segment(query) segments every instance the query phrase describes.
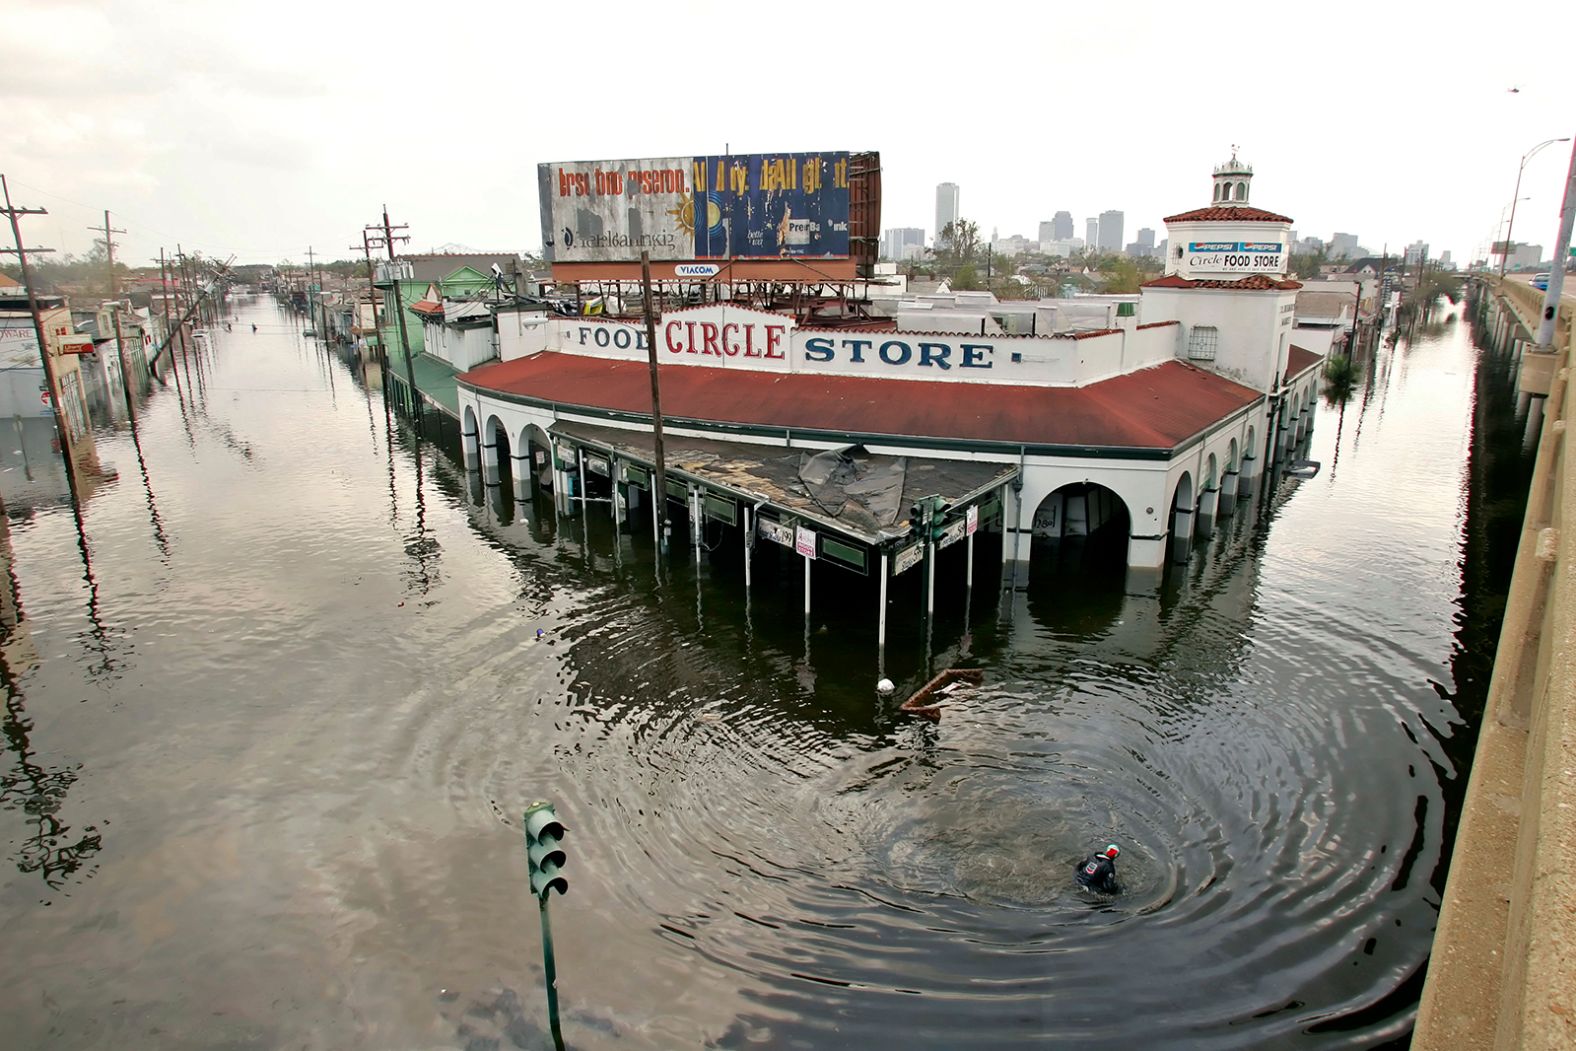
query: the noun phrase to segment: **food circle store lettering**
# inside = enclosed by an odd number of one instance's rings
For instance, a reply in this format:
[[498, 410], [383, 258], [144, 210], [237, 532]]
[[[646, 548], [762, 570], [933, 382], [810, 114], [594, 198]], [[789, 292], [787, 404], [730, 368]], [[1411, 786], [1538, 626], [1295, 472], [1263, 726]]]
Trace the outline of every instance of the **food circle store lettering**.
[[[891, 335], [860, 335], [803, 337], [797, 357], [805, 365], [838, 363], [843, 365], [929, 368], [945, 371], [956, 369], [994, 369], [995, 345], [987, 342], [953, 342], [933, 338], [897, 338]], [[786, 325], [703, 321], [667, 320], [661, 327], [660, 343], [669, 354], [784, 361], [789, 353], [788, 330]], [[579, 345], [618, 350], [643, 351], [646, 347], [645, 333], [634, 325], [604, 324], [574, 326], [570, 339]]]
[[955, 367], [989, 369], [993, 367], [992, 356], [995, 348], [990, 344], [967, 342], [956, 344], [931, 340], [909, 340], [894, 338], [866, 338], [844, 337], [837, 339], [817, 336], [808, 338], [804, 345], [804, 360], [811, 362], [827, 362], [842, 360], [855, 365], [874, 360], [892, 366], [914, 365], [949, 370]]

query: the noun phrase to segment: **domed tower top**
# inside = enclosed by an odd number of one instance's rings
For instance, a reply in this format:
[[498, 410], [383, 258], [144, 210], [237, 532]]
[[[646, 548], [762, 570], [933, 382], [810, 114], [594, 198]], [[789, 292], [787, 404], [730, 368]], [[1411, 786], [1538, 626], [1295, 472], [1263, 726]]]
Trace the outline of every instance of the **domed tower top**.
[[1214, 167], [1212, 204], [1221, 205], [1247, 205], [1249, 198], [1249, 189], [1252, 177], [1252, 166], [1238, 159], [1235, 146], [1233, 146], [1232, 156], [1228, 162]]

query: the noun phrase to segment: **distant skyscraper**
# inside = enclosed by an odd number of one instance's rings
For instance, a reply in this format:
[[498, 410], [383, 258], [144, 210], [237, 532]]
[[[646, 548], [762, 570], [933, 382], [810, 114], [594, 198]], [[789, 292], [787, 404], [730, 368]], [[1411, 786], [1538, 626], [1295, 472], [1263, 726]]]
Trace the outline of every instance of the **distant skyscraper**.
[[1091, 217], [1086, 220], [1086, 235], [1085, 239], [1086, 247], [1092, 250], [1098, 248], [1099, 244], [1099, 218]]
[[889, 228], [883, 232], [883, 258], [890, 260], [901, 261], [908, 257], [906, 250], [910, 245], [923, 247], [926, 232], [920, 228]]
[[1053, 218], [1053, 240], [1071, 240], [1074, 236], [1074, 221], [1069, 211], [1057, 211]]
[[1405, 250], [1405, 261], [1407, 265], [1415, 265], [1429, 257], [1429, 245], [1419, 240], [1408, 246]]
[[946, 226], [959, 218], [960, 198], [960, 190], [957, 184], [949, 182], [938, 184], [936, 191], [936, 242], [941, 243], [942, 232]]
[[1345, 259], [1354, 257], [1357, 253], [1358, 243], [1357, 235], [1348, 233], [1336, 232], [1333, 236], [1329, 246], [1328, 256], [1334, 259]]
[[1155, 229], [1145, 227], [1138, 230], [1136, 240], [1140, 256], [1153, 256], [1155, 248]]
[[1118, 210], [1109, 210], [1102, 213], [1099, 217], [1098, 241], [1100, 249], [1107, 252], [1121, 252], [1124, 245], [1123, 239], [1124, 213]]
[[1039, 223], [1038, 240], [1043, 243], [1047, 243], [1056, 239], [1055, 230], [1055, 225], [1053, 221], [1043, 221]]

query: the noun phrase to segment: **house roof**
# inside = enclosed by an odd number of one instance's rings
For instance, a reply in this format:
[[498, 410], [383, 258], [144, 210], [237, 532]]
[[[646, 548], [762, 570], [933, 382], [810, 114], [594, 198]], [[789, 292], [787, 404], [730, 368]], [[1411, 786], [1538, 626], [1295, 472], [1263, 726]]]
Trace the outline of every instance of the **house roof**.
[[1306, 288], [1297, 295], [1295, 314], [1299, 321], [1310, 320], [1335, 321], [1340, 319], [1354, 303], [1353, 296], [1347, 291], [1311, 291]]
[[1175, 289], [1190, 288], [1255, 290], [1289, 290], [1302, 288], [1301, 282], [1291, 279], [1278, 279], [1268, 274], [1256, 274], [1236, 280], [1212, 279], [1189, 279], [1173, 274], [1145, 282], [1142, 287]]
[[424, 315], [434, 315], [441, 319], [444, 313], [442, 302], [424, 299], [410, 304], [409, 308], [412, 312]]
[[22, 288], [20, 283], [6, 274], [0, 272], [0, 288]]
[[[819, 433], [843, 440], [922, 438], [950, 442], [991, 443], [1088, 449], [1171, 450], [1219, 420], [1259, 399], [1256, 391], [1180, 361], [1171, 361], [1078, 388], [914, 381], [801, 373], [784, 374], [686, 365], [660, 365], [664, 419], [676, 426], [717, 424], [734, 433], [740, 428]], [[625, 417], [650, 418], [651, 386], [647, 363], [544, 351], [522, 359], [486, 366], [458, 376], [461, 385], [519, 401]]]
[[1288, 361], [1286, 375], [1288, 380], [1298, 377], [1304, 373], [1310, 368], [1317, 366], [1323, 360], [1322, 356], [1306, 349], [1293, 345], [1288, 350]]
[[1362, 257], [1352, 262], [1345, 268], [1344, 273], [1353, 274], [1360, 273], [1365, 267], [1372, 268], [1377, 274], [1383, 270], [1387, 261], [1379, 257]]
[[1293, 218], [1248, 205], [1212, 205], [1169, 216], [1163, 219], [1164, 223], [1210, 221], [1269, 222], [1292, 223]]
[[433, 282], [445, 280], [458, 270], [469, 267], [480, 276], [489, 275], [491, 266], [496, 263], [507, 274], [514, 274], [520, 258], [512, 253], [409, 253], [400, 255], [400, 261], [409, 264], [411, 274], [410, 281]]

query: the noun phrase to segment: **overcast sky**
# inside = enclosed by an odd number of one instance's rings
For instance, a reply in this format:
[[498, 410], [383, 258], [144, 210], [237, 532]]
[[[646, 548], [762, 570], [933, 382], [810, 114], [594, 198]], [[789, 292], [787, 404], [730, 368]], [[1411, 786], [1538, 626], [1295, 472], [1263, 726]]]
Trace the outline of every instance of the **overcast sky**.
[[[732, 152], [875, 149], [883, 156], [883, 225], [933, 228], [935, 184], [960, 183], [963, 214], [990, 233], [1036, 235], [1038, 222], [1065, 208], [1078, 222], [1110, 207], [1126, 212], [1126, 239], [1170, 213], [1208, 203], [1210, 170], [1237, 144], [1256, 170], [1252, 202], [1294, 216], [1299, 236], [1354, 232], [1375, 251], [1421, 239], [1463, 261], [1487, 243], [1511, 199], [1522, 153], [1543, 139], [1576, 134], [1576, 3], [1551, 0], [1525, 5], [1358, 3], [923, 3], [637, 2], [467, 4], [204, 3], [71, 0], [0, 0], [7, 47], [0, 68], [1, 164], [17, 203], [48, 208], [51, 215], [25, 220], [29, 241], [81, 254], [105, 207], [124, 229], [122, 258], [142, 263], [166, 244], [247, 261], [344, 257], [385, 201], [420, 249], [541, 250], [534, 175], [537, 162]], [[1556, 144], [1527, 163], [1516, 237], [1552, 246], [1570, 147]]]

